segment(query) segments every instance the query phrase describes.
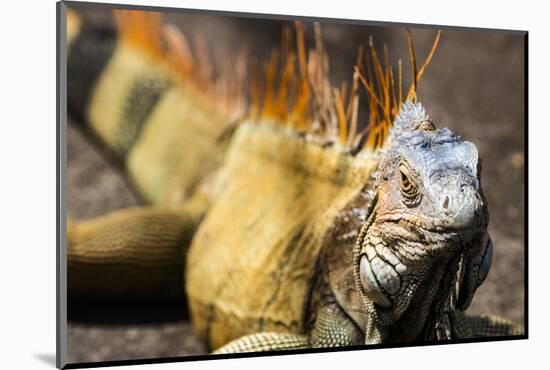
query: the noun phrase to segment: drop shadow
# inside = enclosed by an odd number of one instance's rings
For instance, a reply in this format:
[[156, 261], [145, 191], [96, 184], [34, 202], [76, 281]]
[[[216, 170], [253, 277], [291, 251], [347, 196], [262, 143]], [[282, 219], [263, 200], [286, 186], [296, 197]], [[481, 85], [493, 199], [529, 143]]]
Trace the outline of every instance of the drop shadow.
[[54, 354], [34, 354], [34, 357], [44, 363], [50, 366], [55, 367], [56, 367], [56, 355]]

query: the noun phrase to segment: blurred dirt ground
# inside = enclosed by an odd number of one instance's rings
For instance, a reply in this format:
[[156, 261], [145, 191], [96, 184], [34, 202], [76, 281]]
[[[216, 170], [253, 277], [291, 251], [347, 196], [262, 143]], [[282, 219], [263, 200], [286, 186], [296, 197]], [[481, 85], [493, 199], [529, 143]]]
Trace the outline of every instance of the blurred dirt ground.
[[[440, 47], [420, 84], [419, 97], [438, 126], [446, 126], [476, 144], [483, 160], [482, 183], [489, 205], [491, 219], [489, 227], [495, 247], [493, 266], [488, 278], [475, 297], [469, 313], [500, 315], [520, 323], [524, 321], [524, 124], [524, 45], [522, 35], [507, 33], [445, 30]], [[69, 302], [68, 362], [81, 362], [203, 354], [205, 350], [195, 338], [186, 317], [185, 302], [129, 304], [102, 302]], [[76, 220], [102, 215], [116, 209], [143, 204], [125, 177], [121, 165], [112, 160], [71, 120], [68, 126], [68, 214]], [[278, 46], [281, 22], [179, 14], [166, 17], [190, 35], [201, 31], [211, 46], [234, 50], [236, 46], [247, 44], [258, 58], [268, 55], [273, 47]], [[376, 43], [388, 43], [391, 59], [401, 57], [408, 68], [405, 32], [403, 28], [347, 26], [323, 23], [323, 36], [330, 55], [335, 82], [350, 78], [357, 45], [367, 45], [369, 35], [374, 35]], [[413, 29], [418, 55], [423, 60], [434, 36], [434, 30]]]

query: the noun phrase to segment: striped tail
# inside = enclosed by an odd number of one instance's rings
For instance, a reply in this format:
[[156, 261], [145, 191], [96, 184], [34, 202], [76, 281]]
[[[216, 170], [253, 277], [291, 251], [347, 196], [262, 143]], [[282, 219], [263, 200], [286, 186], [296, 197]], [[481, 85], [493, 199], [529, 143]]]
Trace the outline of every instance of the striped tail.
[[235, 107], [209, 103], [224, 101], [223, 99], [212, 99], [208, 92], [214, 83], [203, 77], [199, 84], [198, 78], [204, 75], [198, 66], [193, 66], [192, 57], [184, 37], [175, 27], [162, 25], [160, 13], [139, 11], [114, 11], [112, 17], [100, 23], [69, 10], [67, 22], [68, 53], [67, 82], [69, 113], [87, 126], [100, 141], [124, 161], [130, 177], [144, 198], [151, 203], [161, 205], [176, 205], [191, 197], [200, 181], [218, 165], [223, 148], [219, 141]]

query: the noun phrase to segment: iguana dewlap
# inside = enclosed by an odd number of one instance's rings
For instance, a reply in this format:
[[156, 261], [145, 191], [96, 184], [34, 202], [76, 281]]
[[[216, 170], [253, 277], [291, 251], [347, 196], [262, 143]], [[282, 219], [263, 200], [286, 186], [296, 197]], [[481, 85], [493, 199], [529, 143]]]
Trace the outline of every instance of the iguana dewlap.
[[[219, 104], [213, 91], [201, 91], [199, 86], [210, 86], [195, 67], [190, 67], [184, 39], [161, 25], [158, 17], [146, 12], [118, 12], [118, 33], [92, 30], [86, 22], [73, 14], [68, 23], [68, 107], [82, 118], [98, 138], [124, 161], [129, 177], [152, 206], [115, 212], [100, 218], [74, 224], [68, 227], [68, 294], [101, 297], [135, 298], [177, 296], [185, 289], [195, 332], [212, 350], [231, 352], [399, 342], [521, 334], [523, 329], [501, 318], [468, 317], [463, 313], [491, 266], [492, 246], [487, 230], [488, 214], [480, 183], [479, 159], [476, 146], [433, 124], [416, 98], [416, 84], [433, 53], [433, 49], [404, 100], [389, 66], [382, 67], [372, 47], [372, 56], [380, 72], [381, 94], [374, 94], [374, 82], [356, 70], [350, 94], [331, 88], [327, 75], [326, 56], [319, 46], [307, 56], [301, 38], [296, 53], [288, 52], [281, 64], [281, 78], [275, 91], [276, 57], [267, 64], [263, 103], [252, 102], [247, 119], [235, 120], [240, 104]], [[358, 88], [360, 79], [369, 95], [370, 131], [363, 135], [357, 126]], [[295, 61], [301, 77], [294, 80]], [[171, 48], [161, 48], [160, 36]]]

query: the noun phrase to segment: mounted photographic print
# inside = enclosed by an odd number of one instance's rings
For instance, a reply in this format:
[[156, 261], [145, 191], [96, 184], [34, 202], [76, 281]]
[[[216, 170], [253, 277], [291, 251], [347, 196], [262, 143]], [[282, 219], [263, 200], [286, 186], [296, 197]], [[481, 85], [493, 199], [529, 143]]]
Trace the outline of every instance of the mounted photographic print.
[[526, 68], [527, 32], [254, 14], [69, 2], [58, 3], [59, 202], [58, 223], [58, 367], [76, 367], [269, 355], [527, 338], [525, 213], [526, 145]]

